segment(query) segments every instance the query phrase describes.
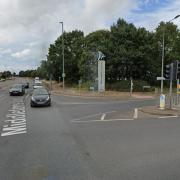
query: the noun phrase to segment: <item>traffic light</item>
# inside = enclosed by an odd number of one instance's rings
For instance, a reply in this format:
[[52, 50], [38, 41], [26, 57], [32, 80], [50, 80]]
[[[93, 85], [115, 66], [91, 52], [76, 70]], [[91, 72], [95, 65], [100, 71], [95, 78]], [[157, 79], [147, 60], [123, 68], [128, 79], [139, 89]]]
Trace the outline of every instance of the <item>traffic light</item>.
[[173, 79], [176, 80], [180, 78], [180, 63], [177, 59], [175, 62], [174, 60], [173, 67]]
[[172, 73], [171, 72], [172, 69], [170, 64], [169, 64], [165, 66], [164, 76], [167, 80], [171, 80], [170, 79]]

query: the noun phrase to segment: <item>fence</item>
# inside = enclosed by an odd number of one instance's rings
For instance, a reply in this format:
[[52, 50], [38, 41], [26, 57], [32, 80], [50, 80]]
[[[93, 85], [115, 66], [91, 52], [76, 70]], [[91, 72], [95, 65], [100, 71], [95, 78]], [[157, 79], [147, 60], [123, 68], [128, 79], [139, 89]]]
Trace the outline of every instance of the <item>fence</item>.
[[171, 99], [169, 95], [166, 95], [166, 107], [170, 107], [170, 105], [171, 103], [173, 108], [178, 107], [180, 107], [180, 95], [178, 94], [174, 94], [176, 93], [172, 94], [172, 95]]

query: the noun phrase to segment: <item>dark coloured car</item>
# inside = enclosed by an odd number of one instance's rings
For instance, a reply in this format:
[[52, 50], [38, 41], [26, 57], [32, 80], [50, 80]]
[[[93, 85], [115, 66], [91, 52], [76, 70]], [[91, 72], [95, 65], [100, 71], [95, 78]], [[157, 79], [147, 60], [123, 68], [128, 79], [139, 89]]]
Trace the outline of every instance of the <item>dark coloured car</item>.
[[22, 84], [25, 89], [29, 88], [29, 82], [23, 82], [19, 84]]
[[10, 97], [12, 95], [24, 95], [25, 94], [25, 90], [23, 85], [21, 84], [14, 84], [9, 90]]
[[32, 94], [31, 101], [30, 103], [31, 107], [38, 106], [51, 106], [51, 99], [50, 94], [47, 89], [43, 88], [36, 88], [38, 89], [34, 89]]
[[29, 82], [26, 82], [25, 81], [24, 86], [26, 89], [29, 88]]

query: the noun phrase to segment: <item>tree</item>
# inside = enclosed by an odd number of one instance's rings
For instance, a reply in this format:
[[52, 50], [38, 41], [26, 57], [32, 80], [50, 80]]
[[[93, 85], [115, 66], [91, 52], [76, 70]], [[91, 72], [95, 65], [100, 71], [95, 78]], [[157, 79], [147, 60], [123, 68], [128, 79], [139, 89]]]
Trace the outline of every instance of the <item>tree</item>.
[[[84, 36], [83, 32], [76, 30], [68, 33], [64, 32], [63, 37], [64, 35], [64, 47], [65, 63], [65, 67], [66, 81], [72, 83], [72, 82], [76, 82], [78, 81], [80, 77], [79, 73], [78, 62], [81, 56], [82, 52], [83, 44], [83, 40]], [[62, 49], [62, 36], [60, 36], [55, 42], [54, 44], [51, 44], [49, 50], [47, 58], [47, 67], [50, 74], [50, 72], [52, 73], [54, 78], [57, 80], [62, 76], [62, 53], [61, 55]]]

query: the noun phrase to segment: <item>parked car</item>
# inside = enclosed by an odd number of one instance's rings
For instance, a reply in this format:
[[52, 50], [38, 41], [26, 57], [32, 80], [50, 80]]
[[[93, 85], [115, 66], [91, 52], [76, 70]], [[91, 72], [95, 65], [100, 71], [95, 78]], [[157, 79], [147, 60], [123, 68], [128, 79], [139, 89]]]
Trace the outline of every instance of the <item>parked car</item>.
[[44, 88], [37, 88], [39, 89], [34, 89], [32, 94], [30, 103], [31, 107], [38, 106], [51, 106], [51, 99], [50, 94], [48, 90]]
[[9, 92], [10, 96], [15, 95], [24, 95], [25, 94], [25, 90], [23, 85], [21, 84], [14, 84], [9, 90]]
[[2, 82], [6, 81], [6, 79], [0, 79], [0, 82]]

